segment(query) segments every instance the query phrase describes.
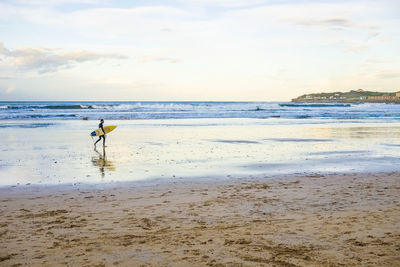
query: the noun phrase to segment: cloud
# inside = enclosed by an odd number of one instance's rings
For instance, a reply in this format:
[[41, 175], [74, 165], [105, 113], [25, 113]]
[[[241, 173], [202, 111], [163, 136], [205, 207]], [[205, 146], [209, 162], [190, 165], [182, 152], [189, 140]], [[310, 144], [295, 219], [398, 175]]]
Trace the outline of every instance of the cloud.
[[380, 33], [377, 31], [378, 27], [373, 25], [367, 25], [359, 23], [356, 22], [351, 20], [344, 17], [330, 17], [326, 18], [317, 18], [313, 19], [307, 18], [302, 18], [291, 20], [287, 20], [290, 22], [296, 25], [309, 26], [326, 27], [336, 29], [344, 29], [357, 28], [361, 29], [372, 30], [373, 31], [369, 33], [369, 37], [374, 37], [376, 36]]
[[347, 28], [351, 27], [355, 27], [357, 24], [345, 18], [327, 18], [325, 19], [300, 19], [293, 21], [294, 24], [308, 26], [319, 26], [338, 27], [343, 27]]
[[142, 56], [138, 57], [139, 62], [144, 63], [157, 61], [155, 62], [161, 62], [176, 63], [180, 62], [180, 60], [176, 58], [169, 57], [163, 56]]
[[2, 84], [4, 85], [0, 85], [0, 95], [3, 94], [8, 94], [8, 95], [14, 92], [16, 88], [17, 87], [13, 84]]
[[384, 79], [389, 79], [400, 78], [400, 71], [396, 70], [384, 70], [386, 71], [381, 71], [378, 75], [379, 78]]
[[13, 2], [16, 4], [26, 5], [30, 5], [35, 6], [33, 5], [41, 6], [45, 6], [43, 5], [50, 6], [54, 6], [66, 4], [99, 4], [105, 2], [101, 0], [14, 0]]
[[351, 46], [345, 49], [346, 52], [361, 52], [367, 50], [368, 50], [369, 46], [363, 45], [354, 45], [352, 46]]
[[377, 31], [372, 31], [370, 32], [369, 32], [368, 36], [368, 40], [376, 37], [381, 33]]
[[173, 29], [169, 28], [163, 28], [159, 31], [166, 32], [173, 32]]
[[114, 53], [99, 53], [82, 50], [65, 50], [57, 48], [33, 47], [22, 47], [14, 50], [10, 50], [4, 47], [3, 43], [0, 42], [0, 58], [3, 57], [10, 67], [15, 67], [20, 70], [27, 71], [37, 71], [38, 73], [55, 72], [61, 69], [65, 69], [70, 68], [76, 64], [91, 61], [108, 58], [113, 59], [122, 59], [127, 57]]
[[395, 61], [393, 60], [386, 59], [376, 58], [368, 58], [364, 61], [367, 63], [375, 64], [388, 63], [392, 63]]
[[211, 0], [179, 0], [179, 1], [184, 3], [185, 4], [202, 7], [212, 7], [233, 8], [239, 8], [252, 6], [266, 4], [271, 1], [267, 0], [217, 0], [219, 1]]
[[15, 86], [14, 85], [10, 85], [10, 87], [9, 85], [5, 91], [5, 93], [9, 94], [13, 92], [15, 90]]

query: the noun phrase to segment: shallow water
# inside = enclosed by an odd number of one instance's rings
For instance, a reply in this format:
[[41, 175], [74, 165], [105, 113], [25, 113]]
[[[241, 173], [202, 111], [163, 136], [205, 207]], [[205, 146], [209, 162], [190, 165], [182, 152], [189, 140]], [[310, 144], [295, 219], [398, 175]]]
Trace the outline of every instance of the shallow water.
[[279, 118], [271, 119], [221, 119], [122, 120], [106, 121], [106, 125], [118, 125], [117, 129], [107, 136], [107, 149], [99, 145], [97, 150], [93, 150], [93, 140], [88, 134], [97, 127], [97, 121], [67, 120], [21, 120], [4, 122], [17, 127], [5, 127], [1, 129], [3, 142], [0, 148], [0, 185], [31, 184], [83, 183], [96, 183], [118, 181], [131, 181], [155, 179], [177, 179], [181, 177], [240, 177], [252, 175], [261, 176], [302, 173], [358, 172], [373, 171], [399, 171], [400, 123], [370, 123], [325, 121], [321, 123], [317, 120], [309, 119], [301, 124], [295, 123], [296, 120]]

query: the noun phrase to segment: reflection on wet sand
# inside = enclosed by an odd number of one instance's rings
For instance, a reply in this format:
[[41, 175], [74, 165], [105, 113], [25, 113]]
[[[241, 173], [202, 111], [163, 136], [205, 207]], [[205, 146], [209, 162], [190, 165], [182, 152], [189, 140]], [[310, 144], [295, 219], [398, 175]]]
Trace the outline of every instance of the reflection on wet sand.
[[370, 126], [368, 127], [345, 127], [327, 128], [321, 129], [323, 128], [314, 129], [314, 134], [317, 133], [321, 134], [323, 132], [327, 136], [334, 138], [362, 139], [373, 139], [386, 138], [384, 139], [391, 138], [400, 138], [400, 127], [386, 127]]
[[97, 166], [99, 169], [101, 173], [102, 178], [104, 178], [106, 170], [109, 171], [115, 171], [116, 169], [112, 161], [108, 160], [106, 156], [106, 151], [104, 147], [103, 146], [102, 153], [101, 153], [95, 148], [94, 150], [97, 154], [97, 156], [93, 156], [92, 159], [93, 166]]

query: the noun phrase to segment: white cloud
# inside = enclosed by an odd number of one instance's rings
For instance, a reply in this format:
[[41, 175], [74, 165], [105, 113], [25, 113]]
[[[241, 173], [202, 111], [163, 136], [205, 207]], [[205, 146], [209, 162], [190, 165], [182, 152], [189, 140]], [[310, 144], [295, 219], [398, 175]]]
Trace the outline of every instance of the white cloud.
[[12, 0], [11, 2], [15, 4], [27, 5], [36, 6], [34, 5], [41, 6], [55, 6], [65, 4], [100, 4], [106, 2], [103, 0]]
[[15, 90], [15, 85], [7, 85], [6, 88], [3, 89], [3, 92], [6, 94], [10, 94], [14, 92]]
[[347, 47], [345, 50], [345, 51], [350, 52], [360, 52], [365, 51], [369, 49], [369, 46], [365, 45], [352, 45], [354, 46]]
[[[378, 28], [377, 26], [361, 24], [344, 17], [329, 17], [327, 18], [319, 18], [315, 19], [305, 18], [297, 19], [290, 21], [288, 21], [294, 24], [306, 26], [318, 26], [323, 27], [344, 28], [355, 28], [366, 29], [375, 30]], [[379, 32], [374, 32], [370, 34], [375, 36], [379, 34]]]
[[395, 61], [393, 60], [386, 59], [376, 58], [368, 58], [364, 61], [367, 63], [374, 64], [379, 64], [392, 63]]
[[217, 7], [232, 8], [247, 7], [257, 5], [267, 4], [272, 1], [268, 0], [179, 0], [179, 1], [188, 5], [190, 5], [202, 7]]
[[13, 85], [11, 85], [7, 87], [5, 91], [6, 94], [10, 94], [11, 93], [15, 90], [15, 86]]
[[177, 63], [181, 61], [177, 58], [170, 57], [164, 56], [150, 56], [146, 55], [148, 56], [142, 56], [138, 57], [139, 62], [143, 63], [152, 62], [160, 62]]
[[377, 76], [382, 79], [391, 79], [400, 78], [400, 71], [398, 70], [383, 70], [385, 71], [381, 71]]
[[296, 24], [307, 26], [325, 26], [344, 27], [353, 27], [357, 25], [353, 22], [345, 18], [335, 18], [317, 19], [312, 19], [302, 18], [304, 19], [299, 19], [292, 22]]
[[24, 71], [36, 71], [39, 73], [54, 72], [63, 69], [72, 67], [76, 64], [88, 61], [92, 61], [109, 58], [114, 59], [122, 59], [127, 57], [114, 53], [100, 53], [83, 50], [65, 50], [56, 48], [34, 47], [22, 47], [14, 50], [10, 50], [4, 47], [3, 43], [0, 42], [0, 54], [4, 59], [6, 64]]

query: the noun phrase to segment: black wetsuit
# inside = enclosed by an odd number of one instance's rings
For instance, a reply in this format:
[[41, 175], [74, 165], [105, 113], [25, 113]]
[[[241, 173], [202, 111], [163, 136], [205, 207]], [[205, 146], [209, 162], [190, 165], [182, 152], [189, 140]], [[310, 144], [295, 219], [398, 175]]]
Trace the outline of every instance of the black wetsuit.
[[100, 123], [99, 126], [99, 128], [101, 128], [104, 134], [99, 136], [99, 139], [95, 142], [95, 146], [102, 138], [103, 140], [103, 145], [105, 145], [105, 131], [103, 127], [103, 123]]

